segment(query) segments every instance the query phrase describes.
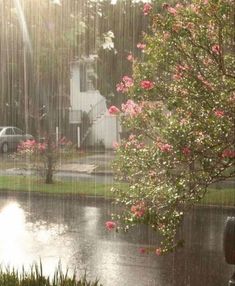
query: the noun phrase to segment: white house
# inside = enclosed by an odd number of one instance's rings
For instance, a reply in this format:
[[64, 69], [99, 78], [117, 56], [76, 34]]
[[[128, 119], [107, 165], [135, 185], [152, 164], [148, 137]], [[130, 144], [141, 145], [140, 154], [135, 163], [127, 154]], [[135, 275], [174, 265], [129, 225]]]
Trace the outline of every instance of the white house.
[[100, 94], [99, 91], [94, 88], [94, 80], [96, 77], [95, 68], [96, 60], [94, 56], [90, 56], [89, 58], [85, 58], [75, 61], [71, 65], [70, 95], [70, 124], [77, 124], [77, 135], [78, 147], [83, 146], [81, 145], [92, 146], [102, 145], [108, 149], [113, 148], [113, 142], [119, 142], [120, 138], [120, 125], [118, 117], [109, 114], [107, 109], [105, 97]]

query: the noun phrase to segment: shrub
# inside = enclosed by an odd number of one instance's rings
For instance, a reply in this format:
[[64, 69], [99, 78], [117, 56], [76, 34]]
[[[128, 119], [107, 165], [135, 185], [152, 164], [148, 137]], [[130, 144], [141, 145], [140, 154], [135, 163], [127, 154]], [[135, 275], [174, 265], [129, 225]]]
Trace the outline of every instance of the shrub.
[[80, 279], [76, 279], [76, 273], [71, 277], [69, 277], [67, 272], [64, 274], [59, 266], [51, 279], [43, 274], [42, 265], [35, 265], [31, 267], [31, 271], [26, 272], [23, 268], [21, 273], [14, 269], [10, 269], [8, 268], [4, 270], [0, 267], [0, 285], [3, 286], [102, 286], [97, 280], [93, 282], [87, 280], [86, 275], [85, 275]]
[[183, 243], [180, 237], [176, 238], [177, 230], [182, 221], [184, 213], [203, 197], [209, 185], [214, 182], [221, 181], [234, 176], [235, 154], [235, 75], [234, 70], [235, 62], [233, 34], [234, 36], [233, 1], [227, 0], [214, 1], [210, 0], [196, 0], [189, 3], [177, 4], [173, 6], [167, 3], [163, 5], [161, 15], [156, 11], [154, 2], [147, 10], [152, 19], [151, 33], [144, 35], [142, 58], [134, 61], [133, 75], [127, 85], [125, 80], [125, 89], [119, 90], [129, 96], [129, 100], [118, 109], [112, 107], [111, 112], [120, 114], [123, 118], [123, 123], [132, 133], [127, 140], [123, 140], [117, 150], [116, 171], [120, 180], [126, 180], [129, 185], [129, 191], [118, 188], [114, 188], [117, 203], [121, 204], [123, 211], [112, 218], [118, 221], [119, 227], [126, 230], [135, 225], [141, 223], [148, 225], [161, 234], [162, 240], [160, 245], [156, 249], [156, 254], [160, 255], [170, 252]]
[[62, 153], [69, 157], [73, 149], [73, 144], [64, 137], [59, 140], [58, 145], [53, 141], [49, 135], [42, 143], [34, 140], [28, 140], [18, 145], [16, 156], [19, 157], [26, 157], [32, 162], [34, 167], [41, 176], [45, 179], [45, 183], [53, 183], [53, 175], [56, 169], [57, 164], [60, 157]]

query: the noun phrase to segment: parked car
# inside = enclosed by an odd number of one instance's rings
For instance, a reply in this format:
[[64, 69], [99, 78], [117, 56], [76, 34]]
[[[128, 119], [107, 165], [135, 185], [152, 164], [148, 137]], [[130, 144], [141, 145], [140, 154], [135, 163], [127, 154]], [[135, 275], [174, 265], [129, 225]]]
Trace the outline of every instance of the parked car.
[[33, 139], [33, 136], [29, 134], [25, 134], [22, 130], [16, 127], [8, 126], [1, 127], [0, 125], [0, 150], [2, 153], [6, 153], [11, 150], [16, 150], [18, 145], [20, 142]]

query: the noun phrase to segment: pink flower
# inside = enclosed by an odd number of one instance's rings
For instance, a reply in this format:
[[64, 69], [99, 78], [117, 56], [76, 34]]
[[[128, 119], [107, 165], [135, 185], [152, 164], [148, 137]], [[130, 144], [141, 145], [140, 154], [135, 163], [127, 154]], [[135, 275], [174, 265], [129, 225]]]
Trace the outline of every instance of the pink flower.
[[120, 113], [120, 110], [115, 106], [111, 106], [108, 111], [109, 111], [109, 114], [114, 115]]
[[213, 60], [209, 58], [205, 58], [203, 61], [203, 64], [206, 66], [208, 66], [213, 63]]
[[127, 104], [122, 104], [121, 108], [122, 110], [125, 114], [125, 115], [129, 115], [129, 116], [133, 117], [139, 114], [142, 110], [141, 106], [140, 106], [133, 101], [131, 100], [129, 100], [125, 103]]
[[157, 145], [159, 149], [163, 152], [168, 153], [172, 151], [173, 150], [173, 146], [169, 144], [166, 143], [166, 144], [159, 142], [158, 141]]
[[123, 80], [125, 87], [130, 88], [128, 87], [132, 87], [134, 83], [132, 78], [128, 76], [124, 76], [122, 80]]
[[143, 43], [138, 43], [137, 46], [137, 48], [142, 49], [142, 50], [146, 48], [146, 45]]
[[198, 74], [197, 78], [209, 89], [212, 90], [214, 89], [211, 83], [204, 78], [201, 74]]
[[131, 62], [135, 61], [134, 60], [134, 58], [132, 54], [131, 53], [127, 56], [127, 60]]
[[131, 208], [131, 212], [138, 218], [142, 218], [140, 217], [144, 216], [145, 212], [145, 206], [144, 202], [141, 202], [137, 204], [132, 206]]
[[152, 6], [150, 3], [145, 3], [143, 7], [143, 9], [144, 15], [148, 15], [151, 11], [153, 7]]
[[167, 11], [174, 16], [177, 14], [177, 10], [175, 8], [171, 7], [167, 7]]
[[113, 148], [116, 149], [119, 147], [119, 143], [115, 141], [112, 143]]
[[142, 88], [146, 90], [152, 90], [150, 89], [154, 88], [154, 82], [147, 80], [143, 80], [143, 82], [142, 80], [140, 84], [141, 88]]
[[184, 147], [182, 150], [182, 153], [186, 156], [190, 155], [191, 151], [188, 147]]
[[123, 93], [128, 92], [129, 88], [133, 86], [134, 83], [132, 78], [128, 76], [124, 76], [122, 79], [122, 81], [116, 85], [116, 90], [119, 92]]
[[220, 45], [216, 44], [214, 45], [213, 45], [211, 49], [213, 53], [217, 54], [218, 56], [221, 52], [221, 48]]
[[224, 158], [235, 158], [235, 151], [233, 150], [232, 150], [227, 149], [223, 151], [222, 156]]
[[112, 221], [107, 221], [105, 224], [107, 230], [111, 231], [112, 230], [116, 228], [116, 223]]
[[121, 82], [117, 84], [116, 87], [117, 92], [119, 92], [124, 93], [128, 91], [128, 90], [125, 86], [123, 82]]
[[162, 252], [162, 249], [161, 248], [157, 248], [155, 252], [157, 256], [161, 256]]
[[141, 247], [140, 249], [139, 247], [139, 251], [141, 254], [145, 254], [146, 252], [146, 248]]
[[222, 110], [215, 110], [214, 113], [216, 117], [220, 118], [224, 116], [224, 111]]
[[175, 80], [179, 80], [183, 78], [183, 75], [181, 73], [177, 73], [175, 74], [171, 77]]

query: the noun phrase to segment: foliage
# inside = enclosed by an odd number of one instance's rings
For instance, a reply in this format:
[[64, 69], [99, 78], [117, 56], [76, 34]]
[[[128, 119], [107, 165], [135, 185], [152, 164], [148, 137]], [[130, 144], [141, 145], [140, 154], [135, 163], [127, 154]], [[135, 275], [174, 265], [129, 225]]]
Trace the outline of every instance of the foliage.
[[111, 112], [122, 115], [124, 125], [132, 132], [128, 140], [123, 140], [117, 150], [118, 158], [116, 164], [116, 169], [119, 179], [128, 181], [129, 191], [118, 188], [114, 188], [117, 203], [123, 205], [123, 212], [114, 216], [115, 220], [119, 220], [119, 227], [127, 230], [136, 224], [145, 223], [161, 234], [162, 240], [156, 251], [157, 256], [173, 251], [184, 243], [177, 231], [178, 227], [182, 221], [184, 212], [201, 199], [207, 191], [208, 186], [212, 183], [234, 177], [235, 147], [235, 75], [234, 71], [235, 61], [233, 36], [234, 34], [233, 1], [227, 0], [196, 0], [189, 3], [178, 4], [172, 6], [168, 4], [163, 5], [161, 14], [157, 13], [154, 5], [145, 9], [152, 19], [151, 33], [145, 35], [142, 47], [143, 53], [142, 59], [134, 61], [133, 77], [128, 80], [124, 77], [122, 82], [124, 89], [120, 90], [129, 96], [127, 103], [122, 105], [120, 110], [112, 107]]
[[61, 153], [65, 154], [69, 156], [73, 150], [73, 144], [64, 137], [59, 140], [57, 144], [53, 141], [49, 135], [43, 143], [38, 142], [34, 140], [28, 140], [19, 144], [16, 155], [18, 157], [25, 157], [30, 160], [37, 171], [44, 179], [45, 177], [45, 182], [49, 184], [53, 182], [53, 174], [56, 170], [56, 166], [61, 155]]
[[88, 0], [75, 0], [61, 1], [43, 0], [39, 1], [29, 0], [16, 1], [8, 0], [0, 1], [1, 18], [0, 19], [0, 37], [1, 45], [0, 49], [1, 63], [1, 72], [0, 77], [1, 85], [0, 118], [2, 124], [22, 126], [22, 130], [26, 128], [25, 119], [29, 122], [29, 126], [35, 133], [45, 129], [43, 120], [48, 113], [53, 126], [59, 122], [63, 125], [68, 122], [64, 110], [70, 106], [69, 99], [70, 67], [71, 62], [84, 55], [94, 53], [94, 45], [96, 45], [96, 30], [94, 30], [94, 24], [97, 20], [97, 13], [96, 3]]
[[10, 269], [8, 268], [4, 270], [1, 266], [0, 271], [0, 285], [5, 286], [63, 286], [102, 286], [97, 280], [94, 282], [89, 282], [85, 276], [78, 280], [75, 272], [72, 277], [69, 277], [67, 272], [65, 275], [59, 266], [55, 272], [53, 278], [48, 277], [43, 274], [42, 265], [35, 264], [31, 267], [31, 271], [26, 272], [23, 267], [22, 272], [20, 272], [14, 269]]

